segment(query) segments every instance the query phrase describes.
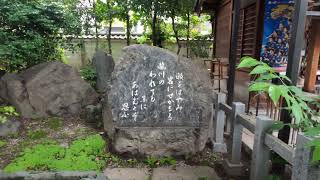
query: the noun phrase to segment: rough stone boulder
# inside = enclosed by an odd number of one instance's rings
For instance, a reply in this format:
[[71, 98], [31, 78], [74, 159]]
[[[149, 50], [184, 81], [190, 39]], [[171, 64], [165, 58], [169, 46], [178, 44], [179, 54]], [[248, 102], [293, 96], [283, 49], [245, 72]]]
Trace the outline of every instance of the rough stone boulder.
[[112, 56], [110, 56], [106, 53], [100, 50], [95, 53], [93, 58], [92, 60], [92, 64], [94, 67], [96, 71], [97, 75], [97, 90], [101, 93], [106, 93], [110, 84], [111, 79], [111, 75], [115, 65], [113, 60]]
[[88, 105], [95, 103], [98, 99], [98, 95], [92, 87], [80, 77], [77, 71], [70, 66], [57, 61], [53, 62], [49, 62], [40, 64], [32, 67], [19, 74], [5, 74], [0, 80], [0, 97], [9, 103], [15, 106], [20, 113], [22, 117], [31, 118], [38, 118], [52, 116], [61, 116], [76, 115], [80, 113], [82, 108]]
[[105, 129], [113, 139], [113, 145], [115, 150], [120, 153], [161, 156], [170, 155], [179, 155], [194, 154], [204, 149], [205, 145], [208, 140], [208, 132], [212, 109], [212, 89], [210, 80], [207, 74], [207, 70], [196, 62], [189, 59], [179, 57], [171, 52], [160, 48], [142, 45], [133, 45], [124, 48], [122, 57], [116, 64], [114, 69], [111, 87], [107, 99], [109, 106], [103, 107], [104, 121]]

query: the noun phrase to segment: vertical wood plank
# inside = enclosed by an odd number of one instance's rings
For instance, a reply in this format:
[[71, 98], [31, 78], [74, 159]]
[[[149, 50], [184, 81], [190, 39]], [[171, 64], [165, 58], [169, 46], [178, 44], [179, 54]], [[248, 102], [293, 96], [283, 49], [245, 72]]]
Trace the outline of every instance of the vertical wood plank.
[[319, 61], [320, 55], [320, 20], [312, 20], [312, 32], [311, 36], [309, 49], [309, 53], [307, 57], [307, 61], [306, 72], [305, 77], [304, 90], [310, 92], [315, 92], [316, 75], [317, 75]]

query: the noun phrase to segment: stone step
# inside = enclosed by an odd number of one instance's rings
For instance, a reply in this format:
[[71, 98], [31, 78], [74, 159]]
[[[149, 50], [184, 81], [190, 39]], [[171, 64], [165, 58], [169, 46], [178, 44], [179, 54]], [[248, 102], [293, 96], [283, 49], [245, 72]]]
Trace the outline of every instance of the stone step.
[[106, 170], [105, 168], [104, 175], [106, 176], [111, 180], [150, 180], [150, 175], [151, 173], [145, 168], [107, 168]]
[[206, 166], [191, 166], [189, 167], [179, 167], [173, 168], [169, 167], [167, 168], [161, 167], [150, 170], [143, 168], [107, 168], [104, 172], [105, 175], [111, 180], [220, 180], [214, 169]]

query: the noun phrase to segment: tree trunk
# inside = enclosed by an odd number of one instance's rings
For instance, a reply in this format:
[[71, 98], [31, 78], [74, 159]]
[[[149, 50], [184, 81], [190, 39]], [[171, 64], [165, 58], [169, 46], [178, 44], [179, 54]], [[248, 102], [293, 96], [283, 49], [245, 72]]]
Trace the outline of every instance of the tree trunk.
[[159, 46], [158, 39], [159, 39], [158, 35], [157, 20], [158, 22], [157, 17], [157, 1], [154, 1], [153, 4], [153, 9], [152, 24], [152, 42], [154, 46]]
[[190, 31], [190, 11], [188, 11], [187, 18], [187, 45], [186, 43], [187, 47], [187, 58], [189, 58], [189, 45]]
[[130, 44], [130, 30], [131, 32], [130, 19], [129, 11], [127, 8], [126, 17], [126, 24], [127, 28], [126, 26], [127, 30], [126, 34], [127, 38], [127, 46], [131, 45]]
[[156, 29], [157, 17], [157, 13], [155, 7], [154, 9], [152, 23], [152, 41], [154, 46], [157, 46], [157, 34]]
[[175, 13], [173, 9], [171, 17], [172, 22], [172, 26], [175, 36], [178, 47], [177, 54], [178, 56], [180, 52], [181, 46], [178, 35], [178, 30], [176, 28], [175, 21], [174, 17], [175, 19], [175, 14], [174, 16]]
[[85, 66], [87, 64], [86, 53], [85, 42], [83, 38], [82, 38], [80, 43], [81, 49], [81, 55], [80, 53], [81, 61], [81, 66]]
[[97, 20], [96, 9], [96, 5], [94, 1], [93, 2], [94, 15], [94, 19], [95, 33], [96, 37], [95, 50], [96, 52], [98, 50], [99, 42], [98, 37], [98, 33]]
[[108, 34], [107, 38], [108, 44], [108, 50], [110, 55], [112, 55], [111, 39], [112, 27], [112, 19], [110, 19], [109, 22]]

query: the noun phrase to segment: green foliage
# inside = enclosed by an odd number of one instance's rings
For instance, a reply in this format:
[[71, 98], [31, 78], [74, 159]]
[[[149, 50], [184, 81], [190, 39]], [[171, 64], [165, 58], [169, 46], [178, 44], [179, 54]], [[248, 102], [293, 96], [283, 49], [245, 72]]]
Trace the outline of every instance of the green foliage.
[[51, 117], [53, 118], [49, 118], [47, 119], [49, 128], [53, 130], [57, 130], [62, 126], [62, 122], [60, 118], [56, 117]]
[[165, 157], [159, 159], [160, 166], [161, 165], [176, 165], [177, 162], [173, 157], [169, 156], [165, 156]]
[[80, 74], [83, 79], [90, 83], [91, 86], [94, 87], [96, 86], [97, 76], [96, 71], [93, 67], [88, 65], [89, 66], [85, 66], [80, 69]]
[[137, 38], [137, 43], [140, 44], [144, 44], [148, 41], [148, 37], [146, 36], [142, 36]]
[[170, 156], [166, 156], [161, 158], [153, 157], [155, 156], [148, 156], [144, 161], [148, 167], [149, 166], [150, 168], [154, 168], [161, 165], [176, 165], [176, 160]]
[[63, 34], [76, 34], [80, 33], [79, 25], [80, 24], [80, 18], [74, 14], [72, 10], [66, 10], [64, 4], [58, 2], [54, 2], [39, 0], [34, 0], [30, 1], [24, 0], [2, 0], [0, 3], [0, 15], [1, 19], [0, 24], [0, 37], [1, 41], [0, 48], [0, 67], [2, 66], [6, 71], [13, 72], [20, 71], [37, 64], [48, 61], [57, 60], [61, 60], [61, 47], [68, 47], [67, 42], [71, 39], [63, 37]]
[[[249, 91], [254, 91], [259, 93], [263, 92], [267, 94], [275, 105], [278, 106], [279, 99], [282, 97], [286, 103], [287, 108], [291, 113], [295, 120], [294, 123], [296, 124], [284, 124], [280, 122], [275, 123], [270, 130], [279, 130], [284, 126], [289, 125], [294, 128], [301, 129], [306, 135], [316, 138], [308, 145], [314, 148], [313, 153], [313, 163], [320, 162], [320, 141], [318, 138], [320, 134], [320, 129], [319, 120], [315, 117], [319, 117], [319, 113], [314, 110], [310, 108], [308, 104], [312, 104], [319, 107], [319, 97], [310, 98], [307, 93], [303, 92], [300, 88], [292, 85], [290, 79], [286, 76], [277, 74], [274, 69], [267, 65], [266, 63], [258, 61], [253, 58], [249, 57], [243, 57], [237, 68], [252, 68], [250, 74], [258, 76], [254, 82], [249, 86]], [[280, 84], [272, 84], [270, 80], [277, 80], [281, 82]]]
[[0, 140], [0, 148], [1, 148], [5, 146], [6, 146], [7, 143], [4, 141]]
[[210, 37], [209, 35], [205, 35], [203, 36], [199, 36], [195, 37], [191, 42], [190, 40], [189, 46], [191, 50], [192, 53], [197, 57], [203, 58], [207, 58], [209, 57], [209, 53], [208, 49], [209, 49], [212, 43], [208, 40]]
[[153, 168], [157, 167], [158, 160], [159, 159], [153, 156], [149, 156], [145, 159], [144, 163], [145, 161], [146, 165], [147, 165], [151, 168]]
[[47, 136], [47, 132], [43, 131], [45, 130], [38, 129], [40, 130], [30, 131], [29, 131], [27, 135], [29, 139], [36, 140], [44, 138]]
[[13, 116], [17, 117], [19, 116], [19, 112], [18, 114], [13, 106], [0, 106], [0, 124], [5, 123], [8, 119], [9, 117]]
[[92, 170], [96, 171], [100, 171], [104, 165], [104, 162], [99, 158], [105, 150], [106, 144], [100, 135], [93, 135], [83, 139], [75, 140], [70, 146], [69, 148], [64, 148], [55, 143], [51, 142], [44, 143], [36, 145], [32, 148], [27, 148], [21, 153], [20, 157], [17, 158], [7, 166], [4, 169], [4, 171], [10, 173], [20, 171], [33, 170], [66, 171], [71, 171], [75, 170], [84, 171], [88, 171]]
[[206, 176], [202, 176], [204, 177], [199, 177], [198, 180], [208, 180], [208, 177]]
[[283, 178], [281, 176], [277, 175], [269, 175], [268, 178], [268, 180], [282, 180]]
[[138, 165], [138, 160], [136, 159], [128, 159], [127, 162], [129, 166], [134, 167], [137, 163]]
[[[296, 125], [304, 130], [308, 127], [312, 127], [317, 123], [310, 120], [311, 116], [315, 115], [315, 111], [314, 111], [306, 104], [313, 101], [316, 102], [316, 99], [310, 99], [307, 94], [300, 89], [295, 86], [291, 86], [289, 83], [291, 82], [285, 83], [284, 81], [289, 77], [278, 75], [273, 68], [269, 67], [266, 63], [258, 61], [252, 58], [248, 57], [243, 57], [238, 67], [239, 68], [253, 68], [250, 74], [259, 76], [249, 87], [250, 91], [260, 92], [264, 92], [269, 95], [269, 96], [277, 107], [280, 97], [284, 98], [287, 104], [287, 108], [291, 111], [293, 116], [295, 120]], [[270, 81], [274, 79], [277, 79], [282, 83], [278, 85], [274, 84]]]

